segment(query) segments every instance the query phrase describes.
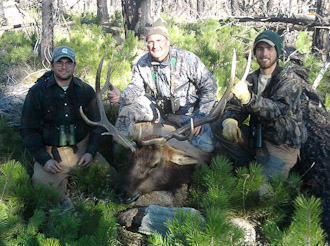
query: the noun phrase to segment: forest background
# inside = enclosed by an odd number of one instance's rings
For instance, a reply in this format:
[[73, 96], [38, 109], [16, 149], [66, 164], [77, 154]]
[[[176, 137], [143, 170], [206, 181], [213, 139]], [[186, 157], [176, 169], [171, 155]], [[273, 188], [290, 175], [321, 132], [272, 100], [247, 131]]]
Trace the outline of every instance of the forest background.
[[[1, 97], [0, 108], [1, 121], [0, 128], [0, 245], [130, 245], [134, 240], [123, 239], [126, 234], [116, 223], [116, 215], [127, 208], [115, 199], [112, 191], [113, 185], [102, 168], [96, 165], [87, 175], [82, 169], [76, 172], [71, 181], [71, 188], [75, 196], [75, 209], [69, 213], [63, 213], [57, 205], [57, 194], [32, 185], [30, 178], [33, 162], [23, 146], [17, 130], [22, 102], [28, 89], [49, 67], [51, 50], [58, 45], [68, 45], [75, 49], [77, 57], [77, 76], [94, 87], [97, 66], [102, 56], [106, 52], [105, 67], [114, 54], [114, 70], [111, 77], [112, 83], [123, 90], [129, 82], [133, 66], [139, 57], [146, 52], [142, 27], [147, 20], [161, 16], [169, 23], [171, 45], [192, 51], [197, 54], [218, 80], [218, 100], [223, 93], [229, 80], [232, 52], [236, 48], [238, 60], [236, 77], [241, 77], [246, 61], [246, 55], [258, 33], [265, 29], [271, 29], [279, 33], [286, 49], [280, 63], [284, 65], [291, 59], [298, 59], [309, 74], [309, 82], [314, 85], [328, 110], [330, 106], [329, 85], [329, 3], [325, 1], [274, 0], [264, 1], [213, 1], [128, 1], [6, 1], [0, 0], [1, 27], [0, 74]], [[260, 176], [260, 168], [252, 164], [249, 168], [238, 170], [232, 175], [232, 163], [222, 159], [215, 159], [211, 167], [196, 171], [189, 205], [199, 209], [207, 220], [207, 225], [198, 224], [192, 217], [184, 216], [169, 224], [170, 234], [166, 238], [156, 233], [148, 238], [143, 237], [138, 243], [152, 245], [212, 245], [240, 245], [242, 236], [238, 230], [231, 226], [226, 218], [228, 214], [242, 217], [254, 222], [258, 232], [258, 243], [264, 245], [313, 245], [325, 245], [327, 233], [321, 227], [322, 211], [319, 200], [303, 189], [301, 177], [294, 175], [287, 181], [274, 183], [274, 196], [262, 205], [254, 200], [257, 187], [263, 182]], [[112, 140], [106, 140], [101, 151], [111, 163], [112, 157], [108, 150]], [[113, 106], [107, 113], [113, 123], [118, 109]], [[120, 175], [125, 169], [127, 161], [123, 159], [116, 167]], [[107, 75], [105, 70], [102, 75], [103, 84]], [[236, 190], [232, 189], [232, 183], [237, 183]], [[222, 177], [210, 178], [218, 175], [221, 169]], [[253, 62], [252, 69], [258, 68]]]

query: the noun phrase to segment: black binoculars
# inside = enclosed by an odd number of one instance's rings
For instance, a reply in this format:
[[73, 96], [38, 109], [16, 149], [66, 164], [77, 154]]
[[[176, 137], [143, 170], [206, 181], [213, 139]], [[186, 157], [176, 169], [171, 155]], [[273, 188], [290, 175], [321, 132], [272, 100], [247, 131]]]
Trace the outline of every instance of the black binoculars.
[[250, 126], [250, 133], [249, 144], [249, 148], [261, 148], [262, 146], [262, 136], [261, 123], [259, 122], [257, 122], [256, 125], [254, 125]]
[[72, 124], [68, 126], [62, 125], [60, 125], [59, 132], [59, 146], [65, 146], [69, 145], [71, 146], [76, 144], [75, 135], [75, 126]]
[[175, 114], [174, 113], [179, 110], [180, 106], [180, 99], [173, 96], [168, 98], [164, 98], [160, 100], [159, 99], [158, 105], [163, 111], [166, 114], [171, 113]]

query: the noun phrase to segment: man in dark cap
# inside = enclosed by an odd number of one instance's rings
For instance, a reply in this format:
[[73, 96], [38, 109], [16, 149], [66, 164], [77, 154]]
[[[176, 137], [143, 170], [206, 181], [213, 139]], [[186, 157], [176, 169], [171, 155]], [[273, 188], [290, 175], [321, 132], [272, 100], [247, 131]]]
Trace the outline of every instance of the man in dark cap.
[[44, 184], [57, 190], [64, 201], [65, 208], [71, 207], [71, 201], [68, 197], [67, 190], [67, 179], [70, 171], [78, 165], [84, 167], [88, 167], [94, 162], [106, 164], [106, 160], [97, 151], [101, 145], [102, 141], [101, 134], [103, 130], [98, 127], [92, 127], [87, 125], [80, 115], [79, 108], [81, 106], [91, 120], [99, 121], [99, 113], [95, 93], [92, 87], [73, 76], [76, 66], [75, 52], [72, 48], [65, 46], [60, 46], [55, 49], [52, 56], [51, 69], [38, 79], [36, 84], [30, 88], [24, 103], [21, 118], [20, 132], [25, 146], [35, 159], [33, 179], [34, 182]]
[[[159, 17], [155, 22], [146, 25], [145, 33], [146, 35], [146, 44], [149, 52], [142, 56], [136, 64], [131, 81], [125, 90], [120, 91], [115, 87], [108, 94], [109, 101], [115, 103], [120, 103], [122, 106], [116, 123], [116, 127], [120, 132], [126, 136], [133, 136], [135, 123], [143, 121], [156, 122], [163, 122], [165, 120], [179, 126], [189, 123], [190, 119], [201, 118], [208, 114], [215, 102], [217, 89], [217, 84], [212, 74], [195, 54], [185, 50], [171, 47], [169, 37], [167, 23]], [[215, 143], [209, 123], [207, 125], [196, 127], [193, 135], [190, 140], [194, 146], [207, 152], [212, 152]]]
[[[275, 33], [269, 30], [259, 33], [254, 42], [253, 52], [260, 68], [247, 76], [247, 81], [240, 81], [232, 88], [233, 99], [228, 102], [222, 119], [212, 125], [212, 130], [218, 142], [232, 160], [239, 166], [244, 166], [248, 165], [250, 161], [255, 160], [263, 167], [263, 174], [269, 182], [272, 178], [281, 175], [284, 179], [288, 176], [290, 169], [296, 164], [300, 151], [300, 146], [307, 140], [307, 132], [302, 120], [302, 113], [300, 107], [300, 98], [302, 91], [299, 81], [301, 80], [290, 67], [285, 68], [279, 67], [278, 60], [281, 54], [282, 46], [281, 38]], [[245, 125], [245, 121], [250, 116], [249, 125]]]

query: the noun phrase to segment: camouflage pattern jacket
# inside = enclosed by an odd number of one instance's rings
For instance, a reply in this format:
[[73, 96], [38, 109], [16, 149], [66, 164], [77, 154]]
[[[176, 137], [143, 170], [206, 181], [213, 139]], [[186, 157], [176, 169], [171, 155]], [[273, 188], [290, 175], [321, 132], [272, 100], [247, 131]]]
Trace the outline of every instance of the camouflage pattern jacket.
[[188, 51], [171, 47], [168, 58], [167, 57], [168, 62], [158, 63], [161, 71], [166, 77], [168, 84], [166, 89], [164, 85], [160, 85], [162, 88], [160, 92], [157, 88], [155, 77], [153, 73], [154, 68], [153, 64], [155, 63], [149, 53], [146, 54], [141, 57], [134, 68], [132, 79], [125, 90], [121, 91], [120, 103], [126, 105], [134, 103], [137, 98], [144, 95], [153, 101], [157, 101], [161, 96], [170, 97], [170, 92], [172, 83], [174, 84], [173, 91], [174, 98], [179, 98], [180, 109], [175, 113], [181, 115], [187, 115], [192, 114], [196, 117], [202, 117], [210, 111], [216, 99], [217, 83], [210, 71], [206, 67], [196, 55]]
[[251, 99], [249, 103], [243, 106], [235, 97], [227, 104], [223, 119], [232, 118], [238, 120], [239, 124], [243, 124], [244, 120], [250, 115], [250, 126], [252, 120], [258, 117], [261, 121], [263, 138], [277, 145], [282, 144], [286, 144], [292, 147], [299, 148], [307, 139], [307, 131], [303, 122], [302, 116], [302, 112], [300, 107], [302, 90], [300, 80], [301, 78], [290, 67], [284, 68], [277, 66], [273, 72], [271, 80], [261, 95], [257, 95], [258, 81], [260, 70], [256, 70], [247, 77], [247, 79], [250, 83], [249, 90], [251, 93]]

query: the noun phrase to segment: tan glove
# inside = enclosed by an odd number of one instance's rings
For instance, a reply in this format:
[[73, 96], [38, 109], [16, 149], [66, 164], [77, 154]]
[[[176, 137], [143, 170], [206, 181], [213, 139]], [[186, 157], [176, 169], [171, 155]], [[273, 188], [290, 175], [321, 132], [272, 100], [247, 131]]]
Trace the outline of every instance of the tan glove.
[[242, 141], [242, 136], [240, 128], [238, 126], [238, 121], [232, 118], [227, 118], [229, 119], [224, 120], [222, 124], [223, 130], [222, 135], [223, 133], [224, 138], [230, 141], [237, 143], [241, 141]]
[[231, 91], [236, 97], [237, 99], [241, 101], [242, 104], [246, 104], [250, 101], [251, 97], [251, 95], [248, 89], [248, 85], [246, 81], [238, 81], [238, 83], [234, 85], [234, 86]]

